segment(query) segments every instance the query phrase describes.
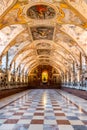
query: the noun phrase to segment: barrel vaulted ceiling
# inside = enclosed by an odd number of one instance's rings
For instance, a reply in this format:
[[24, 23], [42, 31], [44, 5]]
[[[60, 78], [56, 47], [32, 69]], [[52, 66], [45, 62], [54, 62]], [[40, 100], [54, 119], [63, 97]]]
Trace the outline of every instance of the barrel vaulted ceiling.
[[17, 69], [21, 64], [21, 71], [25, 71], [29, 72], [30, 70], [38, 65], [46, 65], [44, 64], [50, 65], [58, 69], [59, 73], [64, 72], [72, 68], [73, 63], [76, 63], [78, 66], [80, 62], [80, 52], [85, 58], [87, 55], [87, 0], [1, 0], [0, 3], [0, 59], [4, 60], [4, 56], [8, 53], [9, 59], [9, 66], [10, 70], [13, 70], [14, 63], [16, 68]]

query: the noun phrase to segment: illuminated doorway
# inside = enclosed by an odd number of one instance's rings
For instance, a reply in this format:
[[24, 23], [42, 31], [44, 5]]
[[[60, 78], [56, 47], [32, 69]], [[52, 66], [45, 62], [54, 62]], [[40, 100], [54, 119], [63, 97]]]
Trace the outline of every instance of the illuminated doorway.
[[48, 72], [47, 71], [43, 71], [42, 74], [42, 83], [47, 83], [48, 81]]

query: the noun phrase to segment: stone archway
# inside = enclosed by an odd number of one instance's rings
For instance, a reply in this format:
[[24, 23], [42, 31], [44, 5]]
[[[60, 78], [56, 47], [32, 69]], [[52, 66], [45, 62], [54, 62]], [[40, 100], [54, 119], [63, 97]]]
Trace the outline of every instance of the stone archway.
[[[29, 75], [29, 88], [30, 88], [34, 89], [32, 88], [38, 89], [36, 88], [41, 89], [50, 89], [53, 88], [51, 89], [55, 88], [53, 89], [57, 88], [61, 88], [61, 79], [59, 74], [58, 71], [51, 66], [49, 65], [39, 65], [38, 67], [34, 68], [30, 74]], [[42, 74], [43, 72], [47, 72], [47, 77], [45, 77], [44, 76], [42, 81]], [[44, 79], [45, 78], [45, 82]]]

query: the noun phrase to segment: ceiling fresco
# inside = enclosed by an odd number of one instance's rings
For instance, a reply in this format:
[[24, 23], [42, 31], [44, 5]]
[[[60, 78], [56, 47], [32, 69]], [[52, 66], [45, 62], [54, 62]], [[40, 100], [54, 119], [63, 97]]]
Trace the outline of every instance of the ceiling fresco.
[[39, 62], [45, 63], [49, 63], [51, 61], [48, 59], [39, 59]]
[[[65, 16], [61, 18], [63, 19], [61, 19], [63, 23], [72, 23], [77, 25], [81, 25], [82, 23], [82, 21], [78, 15], [76, 14], [71, 10], [69, 9], [71, 8], [64, 8], [60, 11], [62, 11], [62, 15]], [[76, 22], [77, 20], [77, 24]]]
[[45, 39], [52, 40], [53, 38], [54, 27], [31, 27], [30, 29], [32, 34], [33, 40]]
[[40, 55], [50, 55], [51, 54], [51, 50], [49, 49], [37, 49], [37, 54]]
[[22, 67], [21, 72], [24, 68], [24, 72], [28, 71], [29, 72], [31, 68], [40, 65], [49, 64], [56, 67], [59, 70], [64, 73], [67, 71], [72, 70], [72, 66], [74, 62], [76, 66], [80, 66], [80, 53], [84, 62], [82, 63], [84, 67], [84, 64], [86, 64], [87, 52], [87, 0], [1, 0], [0, 3], [0, 64], [2, 64], [2, 69], [6, 67], [6, 56], [8, 52], [8, 66], [9, 70], [13, 70], [14, 64], [15, 62], [16, 66], [16, 70], [21, 65]]
[[46, 49], [47, 48], [51, 49], [51, 45], [48, 43], [43, 42], [36, 44], [36, 46], [38, 49], [45, 48]]
[[8, 10], [8, 7], [12, 4], [14, 0], [1, 0], [0, 3], [0, 15], [2, 15], [7, 8]]
[[27, 16], [28, 16], [32, 19], [49, 19], [54, 18], [55, 14], [55, 10], [49, 6], [40, 4], [41, 5], [35, 5], [31, 7], [27, 10]]

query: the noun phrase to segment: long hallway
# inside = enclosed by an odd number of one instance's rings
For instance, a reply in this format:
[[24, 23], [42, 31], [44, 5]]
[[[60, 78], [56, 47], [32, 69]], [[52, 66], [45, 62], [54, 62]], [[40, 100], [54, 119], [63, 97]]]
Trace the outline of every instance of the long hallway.
[[71, 130], [87, 130], [87, 100], [82, 99], [79, 97], [73, 95], [61, 90], [47, 89], [37, 89], [33, 90], [28, 90], [8, 97], [0, 100], [0, 124], [0, 130], [66, 130], [64, 129]]

